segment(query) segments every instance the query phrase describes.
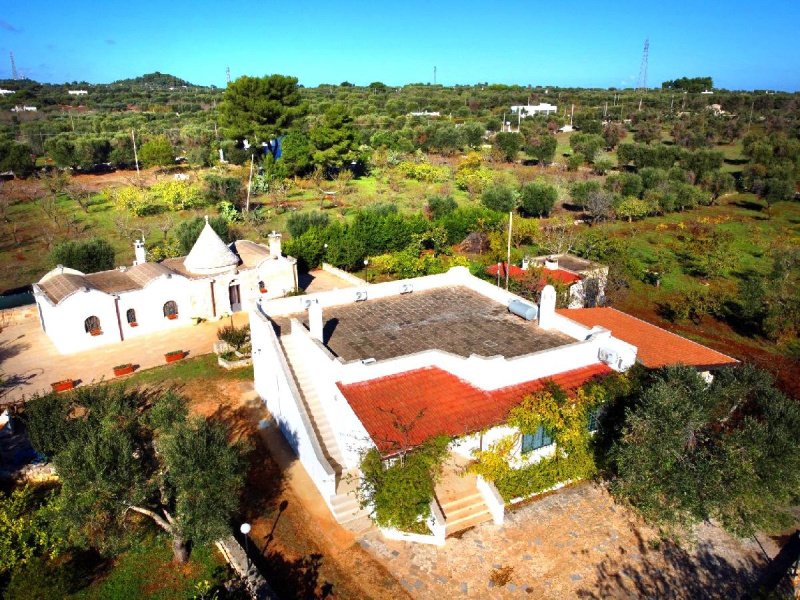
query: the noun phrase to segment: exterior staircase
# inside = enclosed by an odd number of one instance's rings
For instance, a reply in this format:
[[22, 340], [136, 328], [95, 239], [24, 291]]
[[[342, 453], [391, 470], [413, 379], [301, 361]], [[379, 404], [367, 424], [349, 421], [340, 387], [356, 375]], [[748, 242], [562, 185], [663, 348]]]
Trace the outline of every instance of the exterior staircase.
[[336, 494], [329, 500], [333, 515], [340, 524], [356, 533], [362, 533], [372, 526], [368, 511], [360, 508], [356, 494], [358, 483], [358, 471], [343, 472], [344, 461], [332, 427], [326, 416], [313, 384], [313, 375], [305, 368], [301, 353], [295, 345], [291, 335], [283, 335], [279, 338], [287, 358], [288, 363], [313, 429], [324, 456], [336, 474]]
[[449, 536], [484, 522], [492, 520], [492, 516], [481, 495], [476, 489], [473, 493], [439, 504], [445, 517], [445, 535]]
[[313, 384], [313, 374], [306, 369], [300, 352], [295, 345], [291, 335], [279, 337], [287, 357], [289, 366], [301, 395], [304, 406], [322, 450], [324, 456], [336, 473], [337, 488], [342, 475], [344, 461], [332, 428], [325, 414]]

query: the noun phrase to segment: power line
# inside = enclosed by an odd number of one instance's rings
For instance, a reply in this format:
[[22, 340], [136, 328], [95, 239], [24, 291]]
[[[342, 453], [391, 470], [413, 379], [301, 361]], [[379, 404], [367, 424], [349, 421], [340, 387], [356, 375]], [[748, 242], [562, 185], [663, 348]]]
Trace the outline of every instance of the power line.
[[642, 56], [638, 81], [636, 91], [646, 91], [647, 87], [648, 58], [649, 56], [649, 37], [645, 41]]

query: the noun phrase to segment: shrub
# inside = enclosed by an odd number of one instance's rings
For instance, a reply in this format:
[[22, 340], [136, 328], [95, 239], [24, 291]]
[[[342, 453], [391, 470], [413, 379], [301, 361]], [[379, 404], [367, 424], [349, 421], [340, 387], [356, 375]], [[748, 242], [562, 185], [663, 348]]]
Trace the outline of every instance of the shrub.
[[558, 192], [555, 187], [542, 182], [532, 182], [521, 187], [520, 194], [520, 213], [524, 216], [534, 216], [541, 217], [549, 215], [550, 212], [558, 199]]
[[110, 243], [102, 239], [94, 238], [87, 241], [79, 241], [71, 240], [60, 243], [51, 251], [51, 261], [54, 265], [59, 264], [85, 273], [89, 273], [113, 269], [114, 267], [115, 252]]
[[500, 184], [494, 184], [482, 191], [481, 198], [482, 204], [488, 209], [500, 212], [507, 212], [512, 211], [516, 207], [517, 201], [516, 193], [511, 187]]
[[156, 202], [143, 191], [137, 187], [131, 186], [127, 186], [116, 189], [111, 193], [116, 206], [129, 212], [138, 217], [155, 214], [161, 211], [163, 207]]
[[239, 177], [220, 175], [209, 173], [204, 176], [204, 182], [205, 190], [212, 202], [219, 202], [225, 200], [232, 202], [238, 201], [242, 187], [242, 183]]
[[646, 201], [630, 196], [628, 197], [624, 197], [615, 204], [614, 209], [619, 218], [627, 219], [629, 221], [646, 217], [650, 211], [650, 206]]
[[567, 167], [569, 171], [576, 171], [583, 165], [586, 160], [585, 156], [580, 153], [574, 153], [567, 158]]
[[289, 216], [286, 223], [287, 229], [292, 237], [299, 237], [312, 228], [324, 229], [329, 224], [330, 219], [328, 214], [317, 211], [312, 212], [298, 213], [294, 213]]
[[620, 174], [609, 175], [606, 179], [604, 186], [607, 191], [624, 196], [629, 196], [638, 197], [642, 191], [642, 180], [640, 176], [634, 173], [618, 173]]
[[0, 141], [0, 172], [11, 171], [18, 177], [26, 177], [33, 173], [35, 167], [35, 163], [32, 156], [31, 148], [27, 145], [8, 140], [9, 141]]
[[418, 162], [404, 161], [399, 164], [397, 168], [404, 176], [410, 179], [426, 182], [440, 182], [445, 181], [449, 178], [450, 172], [448, 168], [443, 166], [441, 167], [434, 166], [427, 162]]
[[174, 165], [175, 161], [174, 149], [166, 135], [158, 135], [145, 142], [141, 147], [138, 153], [139, 160], [145, 167], [158, 166], [167, 166]]
[[184, 181], [168, 180], [159, 182], [150, 187], [147, 193], [151, 200], [155, 204], [161, 204], [173, 211], [189, 209], [203, 204], [203, 198], [200, 190], [196, 187]]
[[436, 195], [428, 198], [427, 203], [427, 209], [432, 219], [439, 219], [455, 211], [457, 207], [456, 201], [450, 196], [442, 196]]
[[572, 203], [581, 208], [585, 208], [588, 197], [593, 193], [601, 190], [601, 185], [599, 181], [595, 180], [591, 180], [583, 182], [576, 182], [571, 185], [570, 190], [570, 196]]

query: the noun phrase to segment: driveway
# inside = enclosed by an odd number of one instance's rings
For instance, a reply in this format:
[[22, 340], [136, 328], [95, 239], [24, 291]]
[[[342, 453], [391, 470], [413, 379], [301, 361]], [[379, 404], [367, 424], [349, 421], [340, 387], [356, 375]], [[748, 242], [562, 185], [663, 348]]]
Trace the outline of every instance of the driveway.
[[[753, 582], [753, 571], [764, 565], [763, 555], [753, 540], [742, 542], [711, 526], [698, 527], [692, 544], [681, 547], [660, 540], [654, 531], [640, 522], [628, 509], [616, 504], [607, 492], [597, 484], [585, 483], [559, 491], [508, 513], [503, 526], [485, 523], [465, 532], [460, 537], [449, 537], [444, 548], [384, 540], [378, 532], [370, 532], [360, 539], [361, 546], [382, 562], [414, 598], [609, 598], [740, 598]], [[778, 547], [765, 536], [761, 541], [771, 557], [777, 555]]]

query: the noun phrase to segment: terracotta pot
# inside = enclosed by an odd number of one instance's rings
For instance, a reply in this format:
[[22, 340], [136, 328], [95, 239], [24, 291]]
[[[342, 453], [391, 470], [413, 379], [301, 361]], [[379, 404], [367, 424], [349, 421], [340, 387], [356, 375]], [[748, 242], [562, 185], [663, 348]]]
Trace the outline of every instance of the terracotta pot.
[[65, 379], [67, 380], [62, 380], [51, 384], [53, 391], [58, 392], [62, 392], [70, 390], [74, 388], [75, 384], [74, 380], [70, 379]]
[[260, 288], [259, 290], [261, 294], [267, 293], [267, 289], [265, 288]]
[[98, 336], [102, 334], [102, 330], [96, 329], [95, 330], [91, 330], [90, 333], [91, 336]]
[[165, 359], [167, 363], [175, 362], [184, 358], [186, 354], [185, 352], [180, 352], [178, 353], [171, 353], [165, 354]]
[[178, 315], [176, 314], [170, 314], [166, 317], [170, 320], [174, 320], [178, 318]]
[[134, 372], [134, 368], [133, 364], [129, 364], [125, 365], [121, 365], [113, 368], [115, 376], [123, 376]]
[[133, 322], [129, 323], [129, 326], [132, 327], [137, 327], [138, 325], [138, 323], [136, 322]]

